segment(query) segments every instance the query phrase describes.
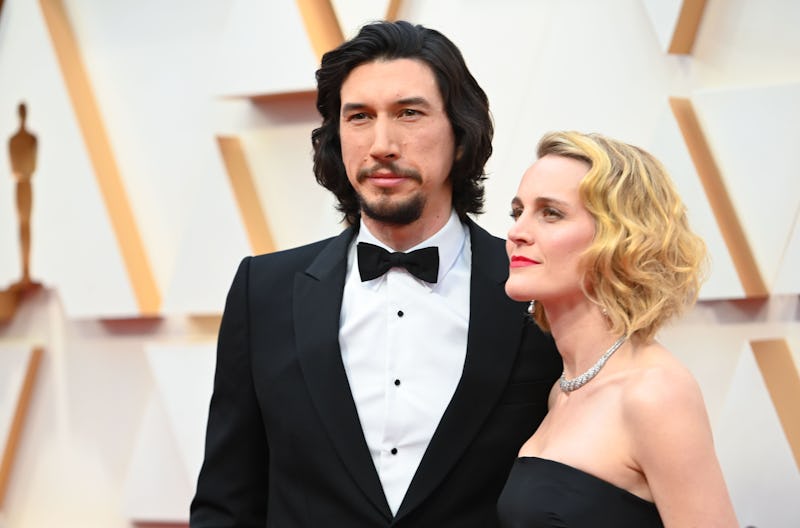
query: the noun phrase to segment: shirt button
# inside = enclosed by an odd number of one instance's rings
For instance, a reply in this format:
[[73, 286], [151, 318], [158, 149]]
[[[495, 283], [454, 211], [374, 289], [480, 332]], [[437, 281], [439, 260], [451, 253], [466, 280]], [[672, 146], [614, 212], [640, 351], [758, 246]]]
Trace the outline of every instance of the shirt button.
[[400, 309], [397, 313], [398, 318], [399, 317], [403, 317], [404, 316], [404, 312], [401, 310]]
[[397, 448], [392, 448], [390, 451], [390, 452], [392, 455], [396, 455], [398, 451]]
[[398, 386], [402, 383], [401, 382], [399, 379], [395, 379], [394, 381], [394, 385], [397, 386]]

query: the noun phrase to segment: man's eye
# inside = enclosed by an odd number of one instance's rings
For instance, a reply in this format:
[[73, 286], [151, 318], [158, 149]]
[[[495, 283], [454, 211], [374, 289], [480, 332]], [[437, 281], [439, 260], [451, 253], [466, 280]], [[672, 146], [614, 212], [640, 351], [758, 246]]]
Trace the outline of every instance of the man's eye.
[[367, 118], [367, 114], [362, 112], [350, 115], [347, 119], [349, 121], [354, 121], [363, 120]]
[[413, 117], [418, 115], [421, 113], [417, 110], [413, 109], [403, 109], [399, 114], [403, 117]]
[[512, 208], [509, 215], [512, 219], [516, 221], [521, 215], [522, 213], [522, 209], [518, 208]]

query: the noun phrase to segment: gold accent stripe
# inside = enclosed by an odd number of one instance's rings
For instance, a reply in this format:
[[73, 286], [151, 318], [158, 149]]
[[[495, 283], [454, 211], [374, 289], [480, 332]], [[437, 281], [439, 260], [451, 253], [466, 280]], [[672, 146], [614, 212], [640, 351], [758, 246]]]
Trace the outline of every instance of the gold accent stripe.
[[257, 190], [239, 138], [228, 136], [218, 136], [217, 140], [242, 218], [244, 222], [249, 240], [254, 254], [261, 254], [275, 251], [275, 246], [273, 238], [258, 196]]
[[386, 20], [390, 21], [394, 21], [398, 19], [398, 14], [402, 4], [402, 0], [390, 0], [385, 17]]
[[32, 351], [24, 377], [16, 407], [6, 442], [6, 447], [0, 459], [0, 507], [3, 502], [7, 488], [15, 454], [20, 440], [25, 419], [33, 392], [34, 384], [43, 352], [42, 347], [35, 347]]
[[4, 290], [0, 290], [0, 323], [5, 323], [11, 320], [15, 314], [18, 302], [18, 293], [11, 288]]
[[192, 315], [188, 317], [192, 334], [206, 337], [210, 339], [216, 340], [220, 329], [222, 316], [219, 314], [210, 314], [206, 315]]
[[682, 4], [678, 19], [668, 51], [671, 54], [691, 54], [697, 34], [698, 29], [703, 16], [706, 4], [706, 0], [685, 0]]
[[296, 101], [301, 101], [310, 100], [313, 106], [316, 99], [317, 92], [315, 88], [314, 90], [306, 90], [290, 92], [270, 93], [254, 94], [246, 96], [248, 98], [254, 103], [258, 104], [267, 103], [277, 104], [290, 103]]
[[672, 97], [669, 101], [674, 116], [678, 124], [687, 148], [705, 191], [706, 196], [732, 259], [746, 296], [750, 298], [768, 296], [768, 291], [757, 264], [722, 178], [721, 173], [714, 159], [701, 127], [693, 105], [689, 99]]
[[299, 9], [307, 32], [310, 41], [319, 61], [325, 52], [333, 49], [342, 43], [344, 39], [335, 11], [330, 0], [296, 0]]
[[785, 339], [751, 341], [750, 343], [757, 363], [765, 382], [772, 401], [793, 454], [796, 465], [800, 470], [800, 413], [797, 408], [800, 401], [800, 375], [792, 357], [789, 347]]
[[140, 314], [146, 316], [158, 315], [161, 303], [161, 297], [131, 208], [129, 204], [122, 180], [90, 82], [79, 52], [76, 39], [68, 19], [62, 0], [40, 0], [40, 4], [73, 107], [94, 171], [136, 298]]

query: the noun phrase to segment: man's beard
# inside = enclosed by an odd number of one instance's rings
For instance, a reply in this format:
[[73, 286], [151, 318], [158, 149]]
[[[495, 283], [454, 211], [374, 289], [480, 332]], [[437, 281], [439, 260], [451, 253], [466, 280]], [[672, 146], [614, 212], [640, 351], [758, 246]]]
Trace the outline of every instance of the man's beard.
[[358, 195], [358, 199], [360, 204], [361, 213], [366, 216], [376, 221], [387, 224], [398, 225], [407, 225], [417, 220], [421, 217], [425, 204], [425, 197], [420, 193], [412, 196], [400, 202], [386, 195], [370, 203], [363, 199], [362, 195]]
[[[395, 198], [388, 192], [369, 203], [360, 193], [357, 196], [362, 214], [378, 222], [394, 225], [407, 225], [419, 219], [422, 215], [426, 202], [426, 198], [423, 193], [419, 192], [402, 200]], [[371, 169], [362, 171], [358, 176], [359, 181], [363, 182], [372, 172], [384, 167], [390, 169], [393, 173], [405, 176], [421, 184], [423, 180], [417, 171], [401, 169], [390, 163], [385, 165], [372, 167]]]

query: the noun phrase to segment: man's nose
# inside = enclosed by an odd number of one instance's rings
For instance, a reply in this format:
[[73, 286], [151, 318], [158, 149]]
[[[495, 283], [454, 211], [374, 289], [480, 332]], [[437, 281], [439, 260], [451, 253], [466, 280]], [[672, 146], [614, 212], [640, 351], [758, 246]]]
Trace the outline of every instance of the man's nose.
[[370, 155], [376, 159], [396, 159], [399, 153], [395, 127], [389, 118], [378, 118], [376, 119], [373, 131], [372, 146], [371, 144]]

